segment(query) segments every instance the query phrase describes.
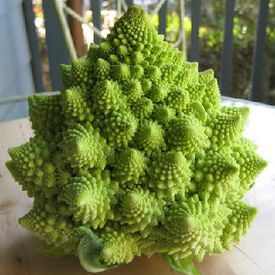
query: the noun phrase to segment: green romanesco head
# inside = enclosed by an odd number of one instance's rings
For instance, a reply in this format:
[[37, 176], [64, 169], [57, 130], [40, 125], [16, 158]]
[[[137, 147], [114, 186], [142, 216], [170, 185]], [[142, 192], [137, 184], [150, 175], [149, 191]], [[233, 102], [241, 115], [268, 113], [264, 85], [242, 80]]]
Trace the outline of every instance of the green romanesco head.
[[256, 209], [243, 202], [242, 197], [253, 185], [255, 178], [267, 164], [255, 152], [255, 146], [241, 135], [249, 110], [245, 108], [219, 107], [220, 95], [218, 85], [212, 70], [198, 72], [198, 64], [185, 61], [181, 52], [163, 40], [151, 24], [148, 17], [142, 8], [132, 7], [118, 20], [108, 36], [100, 45], [91, 45], [87, 57], [61, 67], [65, 89], [59, 95], [47, 96], [35, 95], [29, 98], [30, 118], [35, 135], [25, 144], [8, 150], [12, 160], [7, 162], [8, 169], [30, 197], [34, 197], [33, 209], [19, 220], [20, 224], [46, 242], [48, 255], [75, 253], [86, 270], [95, 272], [130, 262], [134, 257], [142, 254], [161, 253], [175, 261], [188, 259], [202, 260], [205, 254], [219, 253], [228, 248], [245, 234], [256, 213]]

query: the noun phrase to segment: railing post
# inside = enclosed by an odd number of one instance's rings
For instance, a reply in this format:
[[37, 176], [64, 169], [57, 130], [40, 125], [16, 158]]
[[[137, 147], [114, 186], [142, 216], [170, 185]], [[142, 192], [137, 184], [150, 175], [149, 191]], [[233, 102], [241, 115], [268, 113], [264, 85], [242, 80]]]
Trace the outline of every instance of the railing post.
[[[101, 16], [102, 0], [90, 0], [90, 5], [92, 12], [93, 18], [93, 22], [94, 26], [100, 30], [101, 30]], [[96, 44], [100, 43], [101, 39], [100, 37], [94, 34], [94, 41]]]
[[31, 63], [33, 79], [36, 91], [37, 92], [42, 92], [45, 90], [43, 80], [41, 62], [40, 56], [39, 45], [36, 29], [34, 21], [35, 19], [33, 8], [32, 0], [24, 0], [22, 3], [23, 10], [28, 39], [31, 53]]
[[189, 56], [190, 61], [198, 61], [199, 59], [199, 51], [200, 45], [199, 34], [199, 30], [201, 18], [201, 0], [192, 0], [191, 3], [191, 16], [192, 24], [191, 37], [191, 41], [190, 58]]
[[232, 72], [233, 47], [233, 28], [234, 12], [235, 0], [226, 0], [225, 16], [224, 31], [224, 35], [222, 51], [221, 67], [220, 76], [220, 87], [222, 95], [224, 95], [229, 96], [231, 92]]
[[52, 1], [47, 0], [43, 0], [43, 8], [45, 21], [46, 33], [46, 38], [49, 60], [50, 72], [52, 88], [54, 90], [58, 90], [62, 89], [62, 85], [60, 69], [60, 64], [66, 64], [70, 63], [71, 59], [70, 59], [68, 51], [64, 41], [64, 37], [62, 33], [61, 29], [55, 10], [53, 6]]
[[128, 7], [134, 5], [134, 0], [125, 0], [126, 3]]
[[166, 33], [167, 17], [168, 7], [168, 3], [166, 0], [161, 7], [158, 13], [159, 18], [158, 19], [159, 24], [158, 28], [158, 32], [161, 34], [165, 35]]
[[261, 86], [262, 70], [264, 53], [266, 33], [266, 28], [268, 20], [268, 18], [269, 0], [260, 0], [259, 5], [259, 12], [257, 24], [257, 29], [255, 45], [254, 52], [253, 61], [252, 76], [251, 83], [252, 81], [251, 96], [251, 100], [256, 101], [262, 101], [262, 97], [260, 89], [261, 89]]

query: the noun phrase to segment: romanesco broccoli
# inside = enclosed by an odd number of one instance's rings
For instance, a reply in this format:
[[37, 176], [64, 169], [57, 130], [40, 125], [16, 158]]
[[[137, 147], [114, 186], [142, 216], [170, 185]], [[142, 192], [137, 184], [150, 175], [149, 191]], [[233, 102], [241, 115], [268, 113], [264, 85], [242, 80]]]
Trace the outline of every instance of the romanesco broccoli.
[[253, 185], [253, 181], [267, 164], [255, 152], [255, 146], [242, 136], [249, 108], [219, 107], [220, 95], [218, 86], [212, 70], [198, 72], [198, 64], [185, 61], [181, 52], [163, 40], [150, 23], [148, 17], [142, 8], [131, 7], [123, 17], [118, 20], [108, 36], [100, 45], [91, 45], [87, 57], [61, 67], [65, 89], [58, 95], [48, 96], [35, 95], [29, 98], [30, 118], [35, 135], [29, 142], [18, 147], [9, 149], [11, 160], [6, 163], [11, 173], [34, 200], [33, 210], [18, 220], [20, 224], [46, 242], [48, 254], [75, 254], [87, 271], [97, 272], [133, 261], [134, 257], [143, 254], [162, 253], [168, 262], [202, 260], [206, 254], [219, 253], [228, 248], [245, 234], [256, 213], [256, 209], [242, 201], [243, 196]]

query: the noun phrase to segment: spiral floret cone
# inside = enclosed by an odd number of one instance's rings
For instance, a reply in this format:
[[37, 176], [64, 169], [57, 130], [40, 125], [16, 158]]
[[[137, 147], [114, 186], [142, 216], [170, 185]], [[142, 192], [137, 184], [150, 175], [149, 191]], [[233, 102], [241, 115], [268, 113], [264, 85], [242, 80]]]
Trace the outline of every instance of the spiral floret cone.
[[61, 65], [64, 88], [61, 94], [49, 96], [33, 96], [29, 98], [29, 113], [35, 135], [27, 143], [9, 150], [11, 160], [7, 162], [7, 167], [16, 180], [34, 201], [33, 209], [20, 220], [20, 224], [44, 241], [49, 246], [47, 254], [58, 255], [73, 253], [78, 257], [82, 266], [88, 271], [97, 272], [129, 262], [136, 256], [143, 254], [162, 253], [176, 261], [189, 260], [202, 260], [206, 254], [219, 253], [230, 247], [246, 233], [256, 214], [256, 209], [241, 201], [244, 195], [253, 185], [256, 177], [266, 165], [265, 161], [256, 154], [254, 145], [242, 136], [249, 110], [245, 107], [220, 107], [220, 92], [212, 70], [198, 72], [198, 63], [186, 62], [183, 53], [162, 39], [152, 25], [148, 16], [142, 8], [132, 6], [115, 24], [110, 33], [100, 44], [90, 46], [87, 56], [68, 65]]

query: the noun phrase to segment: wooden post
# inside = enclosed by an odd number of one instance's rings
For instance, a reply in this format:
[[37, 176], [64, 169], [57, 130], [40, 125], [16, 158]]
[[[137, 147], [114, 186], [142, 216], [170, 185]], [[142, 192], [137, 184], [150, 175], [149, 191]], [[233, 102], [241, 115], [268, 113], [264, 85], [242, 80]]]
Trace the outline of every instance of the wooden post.
[[[74, 18], [70, 16], [69, 17], [69, 25], [74, 44], [77, 53], [77, 57], [81, 57], [85, 55], [87, 51], [87, 48], [84, 42], [84, 37], [82, 28], [82, 24]], [[69, 0], [67, 3], [69, 7], [81, 16], [83, 16], [83, 0], [79, 0], [77, 1], [73, 0]]]

